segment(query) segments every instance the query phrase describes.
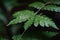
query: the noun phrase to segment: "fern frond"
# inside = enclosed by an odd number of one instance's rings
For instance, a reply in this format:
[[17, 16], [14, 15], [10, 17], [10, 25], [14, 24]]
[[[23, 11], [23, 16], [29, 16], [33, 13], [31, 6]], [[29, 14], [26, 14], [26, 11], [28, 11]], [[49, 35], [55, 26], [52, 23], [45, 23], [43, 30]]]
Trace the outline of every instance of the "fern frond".
[[35, 15], [33, 11], [25, 10], [21, 11], [19, 11], [12, 15], [14, 16], [12, 17], [16, 18], [12, 20], [8, 25], [19, 23], [23, 22], [28, 20]]
[[60, 12], [60, 7], [59, 7], [55, 5], [48, 5], [44, 7], [43, 10], [47, 10], [51, 11]]
[[56, 29], [58, 29], [54, 22], [52, 21], [53, 20], [43, 15], [41, 15], [40, 18], [40, 25], [46, 26], [47, 27], [51, 26]]
[[33, 17], [27, 21], [24, 25], [24, 29], [27, 30], [33, 23], [34, 17]]
[[39, 9], [44, 6], [44, 3], [39, 2], [35, 2], [28, 5], [31, 7], [33, 7]]
[[34, 24], [35, 27], [38, 27], [40, 19], [40, 15], [36, 15], [35, 17]]
[[22, 11], [15, 12], [13, 15], [14, 19], [15, 18], [19, 16], [26, 16], [24, 15], [28, 16], [26, 15], [30, 16], [34, 15], [34, 11], [26, 10], [20, 10]]
[[52, 19], [49, 18], [44, 15], [37, 15], [35, 18], [34, 25], [35, 27], [39, 25], [39, 24], [43, 27], [50, 27], [50, 26], [56, 29], [58, 29], [54, 22], [53, 23]]
[[17, 19], [13, 19], [12, 22], [11, 20], [7, 26], [19, 23], [19, 18], [15, 18]]
[[51, 2], [48, 4], [58, 4], [59, 5], [60, 4], [60, 0], [42, 0], [45, 2]]
[[[56, 5], [46, 5], [44, 6], [44, 3], [41, 3], [41, 2], [35, 2], [29, 5], [30, 7], [33, 7], [39, 9], [42, 8], [41, 10], [49, 10], [50, 11], [60, 12], [60, 7], [56, 6]], [[44, 6], [44, 7], [43, 6]], [[42, 7], [43, 7], [43, 8]]]

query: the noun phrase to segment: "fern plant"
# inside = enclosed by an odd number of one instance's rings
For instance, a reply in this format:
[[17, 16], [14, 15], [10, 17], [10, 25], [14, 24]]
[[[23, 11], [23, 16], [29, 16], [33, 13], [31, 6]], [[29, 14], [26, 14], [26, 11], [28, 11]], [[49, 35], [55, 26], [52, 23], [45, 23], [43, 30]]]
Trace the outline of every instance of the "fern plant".
[[[45, 15], [43, 15], [43, 12], [39, 14], [36, 14], [41, 10], [46, 10], [51, 11], [60, 12], [60, 7], [56, 5], [59, 5], [60, 4], [60, 0], [40, 0], [45, 2], [38, 2], [40, 1], [34, 2], [28, 5], [29, 7], [33, 7], [37, 9], [39, 9], [35, 12], [31, 10], [22, 10], [14, 13], [13, 16], [14, 19], [13, 20], [9, 22], [8, 26], [11, 25], [19, 23], [25, 22], [24, 25], [24, 29], [26, 30], [22, 33], [21, 37], [22, 37], [24, 33], [30, 26], [31, 28], [32, 23], [35, 27], [38, 27], [39, 24], [41, 27], [52, 27], [56, 29], [59, 29], [54, 22], [55, 21], [51, 21], [53, 20]], [[22, 38], [18, 39], [19, 40]]]

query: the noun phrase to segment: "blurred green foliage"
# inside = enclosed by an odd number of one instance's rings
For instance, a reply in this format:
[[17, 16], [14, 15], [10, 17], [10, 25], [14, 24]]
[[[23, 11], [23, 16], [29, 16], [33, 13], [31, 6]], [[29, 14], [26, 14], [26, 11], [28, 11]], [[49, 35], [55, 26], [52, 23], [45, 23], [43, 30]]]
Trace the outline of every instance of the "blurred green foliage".
[[[26, 33], [22, 36], [21, 40], [51, 40], [51, 38], [57, 34], [59, 34], [55, 32], [43, 31], [44, 32], [36, 31], [31, 31], [29, 32], [24, 32]], [[17, 34], [13, 36], [12, 39], [17, 40], [19, 40], [21, 35], [20, 33], [19, 35]]]

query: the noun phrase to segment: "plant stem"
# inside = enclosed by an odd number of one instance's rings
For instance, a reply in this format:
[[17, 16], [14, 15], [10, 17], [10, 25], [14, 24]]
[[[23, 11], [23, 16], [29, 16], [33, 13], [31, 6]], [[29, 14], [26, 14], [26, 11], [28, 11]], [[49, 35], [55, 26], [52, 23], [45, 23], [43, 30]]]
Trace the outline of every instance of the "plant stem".
[[[44, 7], [49, 3], [51, 2], [48, 2], [42, 6], [36, 13], [36, 14]], [[22, 37], [26, 31], [25, 29], [20, 38], [20, 39], [17, 40], [21, 40]]]
[[26, 31], [25, 29], [24, 31], [18, 40], [21, 40], [22, 37]]
[[36, 10], [36, 14], [44, 7], [51, 2], [48, 2], [46, 3], [37, 11]]

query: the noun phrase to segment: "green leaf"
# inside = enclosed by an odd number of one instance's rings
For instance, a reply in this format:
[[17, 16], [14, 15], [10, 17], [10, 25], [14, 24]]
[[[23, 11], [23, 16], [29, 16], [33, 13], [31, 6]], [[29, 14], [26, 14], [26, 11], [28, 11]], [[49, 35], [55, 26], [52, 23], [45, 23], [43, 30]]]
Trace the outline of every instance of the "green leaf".
[[[60, 7], [56, 6], [56, 5], [46, 5], [46, 6], [44, 6], [44, 3], [41, 3], [41, 2], [35, 2], [29, 5], [30, 7], [33, 7], [39, 9], [42, 8], [41, 10], [49, 10], [50, 11], [60, 12]], [[43, 6], [44, 6], [44, 7]], [[43, 8], [42, 7], [43, 7]]]
[[41, 20], [40, 21], [40, 25], [44, 26], [49, 27], [49, 25], [48, 21], [50, 21], [50, 19], [49, 18], [44, 16], [43, 14], [40, 18]]
[[56, 29], [59, 29], [52, 20], [52, 19], [49, 18], [44, 15], [36, 15], [35, 20], [34, 18], [35, 22], [34, 20], [34, 26], [37, 27], [39, 23], [42, 27], [50, 27], [50, 26]]
[[[46, 26], [46, 27], [49, 27], [50, 26], [56, 29], [60, 29], [55, 25], [55, 23], [52, 21], [53, 20], [45, 16], [44, 15], [40, 16], [40, 18], [41, 20], [40, 21], [41, 22], [40, 25]], [[42, 21], [42, 22], [41, 21]], [[42, 24], [41, 24], [42, 23]]]
[[16, 18], [12, 20], [9, 24], [9, 25], [14, 24], [20, 23], [28, 20], [36, 14], [32, 11], [26, 10], [21, 10], [23, 11], [19, 11], [12, 15], [14, 16], [12, 17]]
[[15, 18], [17, 19], [13, 19], [12, 22], [11, 20], [7, 26], [19, 23], [20, 22], [19, 18]]
[[39, 9], [44, 6], [44, 4], [40, 2], [35, 2], [28, 5], [31, 7], [33, 7]]
[[48, 5], [44, 7], [43, 10], [47, 10], [51, 11], [60, 12], [60, 7], [59, 7], [55, 5]]
[[29, 17], [34, 15], [34, 12], [29, 10], [20, 10], [22, 11], [15, 12], [13, 15], [14, 19], [15, 18], [19, 16], [24, 16], [25, 18], [25, 16]]
[[45, 26], [44, 17], [43, 18], [44, 14], [42, 17], [41, 15], [39, 19], [41, 20], [39, 21], [41, 26], [44, 27]]
[[34, 18], [33, 16], [31, 19], [27, 21], [24, 25], [24, 29], [26, 30], [32, 25]]
[[34, 22], [34, 26], [37, 27], [39, 24], [40, 18], [39, 20], [40, 16], [41, 15], [36, 15]]
[[52, 20], [50, 23], [52, 24], [49, 24], [50, 26], [56, 29], [59, 29]]

